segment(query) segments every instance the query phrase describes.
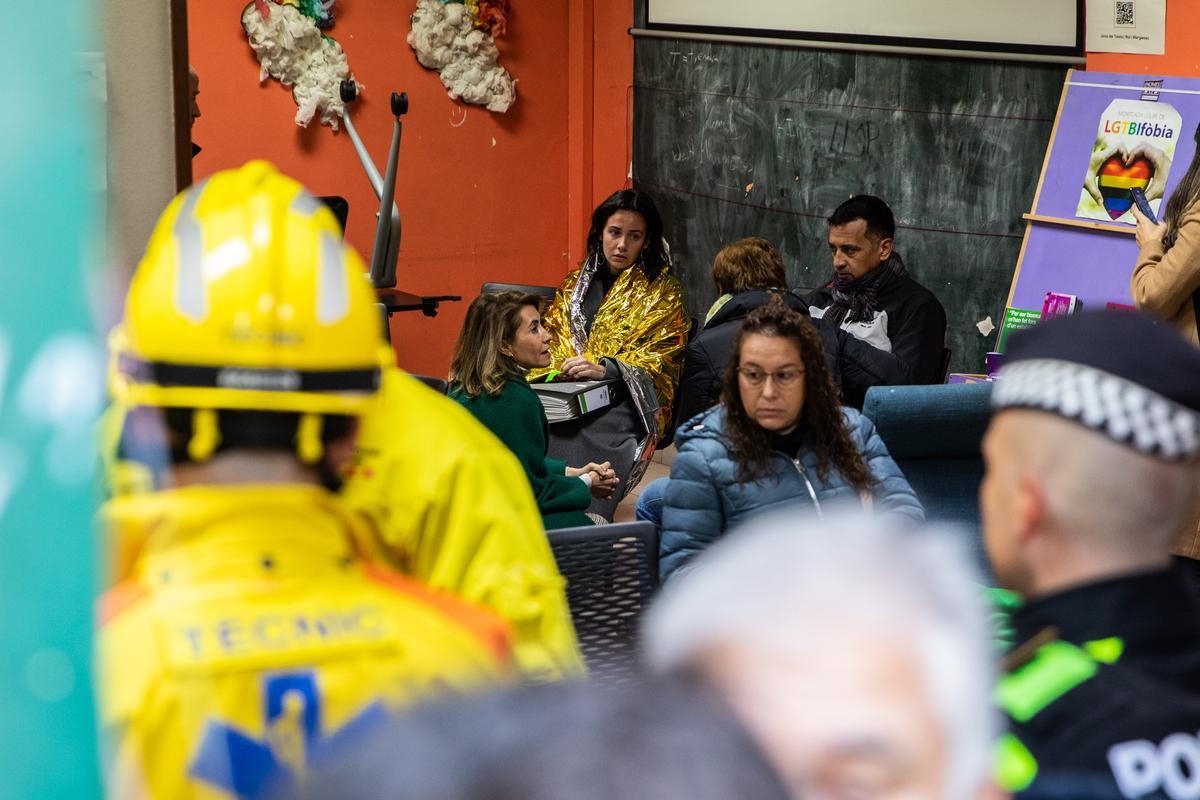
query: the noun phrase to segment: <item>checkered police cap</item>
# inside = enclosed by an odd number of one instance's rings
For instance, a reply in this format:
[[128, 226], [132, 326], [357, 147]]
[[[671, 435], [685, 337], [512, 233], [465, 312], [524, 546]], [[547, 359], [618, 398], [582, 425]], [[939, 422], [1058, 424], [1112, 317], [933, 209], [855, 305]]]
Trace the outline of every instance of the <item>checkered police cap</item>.
[[1193, 459], [1200, 455], [1200, 352], [1166, 324], [1139, 313], [1091, 312], [1049, 320], [1012, 338], [992, 396], [994, 408], [1032, 408], [1063, 416], [1146, 454], [1169, 460]]

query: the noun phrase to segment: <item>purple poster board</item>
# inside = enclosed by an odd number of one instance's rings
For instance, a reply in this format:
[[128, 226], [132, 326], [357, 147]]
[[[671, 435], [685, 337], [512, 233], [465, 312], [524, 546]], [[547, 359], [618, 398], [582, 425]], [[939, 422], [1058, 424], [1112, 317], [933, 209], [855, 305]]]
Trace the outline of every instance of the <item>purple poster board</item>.
[[[1107, 302], [1131, 304], [1128, 282], [1137, 257], [1131, 218], [1127, 211], [1127, 186], [1144, 185], [1156, 211], [1184, 173], [1195, 152], [1193, 135], [1200, 120], [1200, 79], [1070, 71], [1067, 80], [1007, 305], [1014, 308], [1041, 309], [1047, 291], [1077, 295], [1086, 309], [1104, 308]], [[1101, 200], [1096, 202], [1083, 183], [1091, 178]]]

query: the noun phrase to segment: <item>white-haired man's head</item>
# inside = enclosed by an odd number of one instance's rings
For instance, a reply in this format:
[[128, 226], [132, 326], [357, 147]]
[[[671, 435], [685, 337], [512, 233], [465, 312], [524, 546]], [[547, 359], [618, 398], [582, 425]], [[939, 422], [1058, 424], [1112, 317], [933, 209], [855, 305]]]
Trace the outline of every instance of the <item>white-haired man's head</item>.
[[691, 674], [720, 693], [753, 731], [789, 785], [805, 798], [853, 796], [945, 800], [982, 797], [991, 792], [990, 755], [997, 724], [991, 699], [994, 665], [982, 590], [964, 549], [948, 533], [902, 530], [879, 518], [849, 517], [807, 524], [773, 515], [731, 533], [666, 588], [646, 619], [644, 649], [649, 666], [656, 671]]

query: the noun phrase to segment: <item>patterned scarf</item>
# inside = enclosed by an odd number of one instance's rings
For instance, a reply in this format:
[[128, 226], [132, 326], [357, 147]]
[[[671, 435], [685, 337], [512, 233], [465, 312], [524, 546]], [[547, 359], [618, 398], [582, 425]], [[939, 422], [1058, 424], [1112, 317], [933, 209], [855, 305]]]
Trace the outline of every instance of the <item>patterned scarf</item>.
[[824, 317], [839, 327], [844, 322], [870, 322], [881, 309], [878, 302], [878, 295], [907, 276], [907, 271], [898, 252], [893, 251], [888, 260], [858, 279], [845, 279], [835, 274], [829, 285], [832, 289], [833, 302]]

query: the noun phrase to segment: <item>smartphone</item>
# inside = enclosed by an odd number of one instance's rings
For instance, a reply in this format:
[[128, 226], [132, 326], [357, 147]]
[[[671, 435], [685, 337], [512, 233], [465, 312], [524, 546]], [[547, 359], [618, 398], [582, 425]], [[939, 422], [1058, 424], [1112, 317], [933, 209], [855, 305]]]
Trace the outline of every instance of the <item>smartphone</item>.
[[1157, 224], [1157, 220], [1155, 214], [1148, 201], [1143, 190], [1135, 187], [1130, 190], [1134, 201], [1140, 211], [1153, 223]]

